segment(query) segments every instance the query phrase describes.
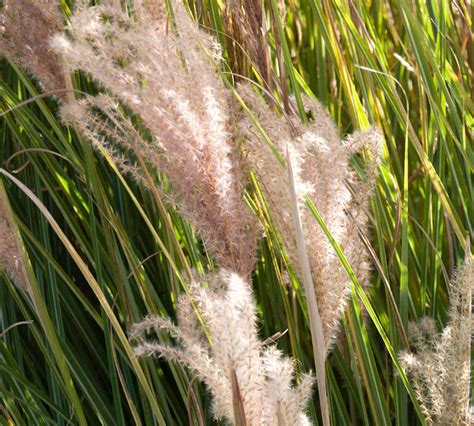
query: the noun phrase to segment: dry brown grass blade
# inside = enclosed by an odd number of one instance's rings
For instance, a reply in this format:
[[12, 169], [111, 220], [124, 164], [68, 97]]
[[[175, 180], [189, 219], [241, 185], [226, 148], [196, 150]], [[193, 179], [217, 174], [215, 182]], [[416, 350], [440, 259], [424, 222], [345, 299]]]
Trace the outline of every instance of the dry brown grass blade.
[[234, 415], [234, 422], [236, 426], [246, 426], [247, 424], [244, 407], [243, 401], [238, 382], [235, 370], [233, 368], [231, 373], [232, 395], [232, 400]]

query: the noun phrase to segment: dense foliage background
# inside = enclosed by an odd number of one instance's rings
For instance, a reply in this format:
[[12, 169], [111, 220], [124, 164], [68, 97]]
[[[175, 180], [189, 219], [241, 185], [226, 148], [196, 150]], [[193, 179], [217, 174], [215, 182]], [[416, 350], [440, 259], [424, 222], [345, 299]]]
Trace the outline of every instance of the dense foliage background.
[[[264, 0], [263, 5], [267, 32], [265, 36], [274, 93], [284, 105], [290, 92], [298, 102], [301, 93], [312, 93], [326, 106], [343, 134], [375, 124], [383, 129], [386, 145], [378, 184], [372, 200], [370, 247], [373, 260], [373, 281], [364, 299], [354, 294], [343, 317], [341, 338], [326, 362], [332, 423], [336, 425], [422, 425], [419, 407], [397, 361], [397, 355], [406, 345], [407, 322], [428, 315], [435, 318], [440, 328], [446, 323], [449, 279], [463, 258], [473, 228], [474, 212], [472, 172], [473, 62], [472, 8], [470, 2], [439, 0], [377, 0], [367, 1], [287, 0], [285, 15], [276, 0]], [[121, 175], [117, 168], [94, 153], [89, 143], [57, 120], [57, 102], [48, 96], [39, 98], [3, 114], [0, 124], [0, 165], [19, 181], [4, 177], [3, 184], [30, 259], [32, 296], [17, 286], [4, 271], [0, 276], [0, 419], [2, 424], [168, 424], [206, 424], [211, 422], [207, 391], [181, 366], [156, 359], [135, 360], [126, 336], [131, 324], [151, 313], [174, 317], [174, 302], [183, 289], [182, 259], [201, 272], [212, 268], [212, 263], [192, 229], [174, 210], [159, 203], [150, 192]], [[252, 285], [258, 302], [263, 338], [288, 330], [278, 341], [278, 347], [297, 359], [299, 371], [314, 369], [306, 309], [300, 285], [285, 273], [283, 251], [262, 206], [259, 194], [249, 187], [248, 200], [262, 220], [266, 236], [261, 242]], [[191, 13], [222, 43], [228, 68], [222, 75], [232, 81], [229, 71], [254, 79], [252, 64], [242, 52], [237, 41], [245, 46], [245, 37], [229, 26], [222, 0], [200, 0], [189, 3]], [[5, 111], [39, 94], [37, 84], [14, 65], [3, 59], [0, 70], [1, 109]], [[96, 89], [87, 76], [76, 74], [75, 88], [92, 94]], [[319, 421], [317, 394], [309, 410], [314, 422]], [[71, 4], [61, 1], [65, 17], [69, 16]], [[355, 169], [360, 168], [361, 158], [353, 158]]]

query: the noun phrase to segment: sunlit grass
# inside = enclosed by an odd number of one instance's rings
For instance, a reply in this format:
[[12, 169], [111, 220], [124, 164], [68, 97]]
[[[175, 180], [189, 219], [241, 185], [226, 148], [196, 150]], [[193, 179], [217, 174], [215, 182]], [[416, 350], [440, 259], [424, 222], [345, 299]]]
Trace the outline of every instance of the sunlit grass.
[[[330, 414], [333, 425], [414, 425], [423, 423], [412, 389], [397, 361], [397, 353], [406, 346], [407, 322], [429, 314], [440, 326], [445, 325], [449, 278], [463, 257], [474, 219], [472, 130], [473, 126], [471, 5], [467, 2], [427, 1], [289, 1], [285, 18], [273, 12], [278, 2], [266, 1], [268, 46], [275, 83], [273, 95], [284, 103], [286, 93], [294, 93], [300, 118], [305, 119], [299, 101], [300, 93], [314, 94], [329, 110], [343, 134], [375, 124], [383, 129], [386, 145], [378, 183], [372, 201], [372, 228], [367, 240], [373, 260], [373, 280], [365, 294], [336, 243], [334, 247], [353, 281], [353, 296], [343, 316], [341, 337], [326, 361]], [[87, 143], [57, 120], [57, 104], [49, 98], [42, 98], [5, 114], [1, 123], [0, 166], [20, 181], [21, 185], [4, 173], [3, 182], [31, 262], [32, 297], [19, 289], [3, 271], [0, 289], [0, 332], [19, 322], [0, 338], [0, 419], [13, 424], [199, 424], [211, 422], [208, 392], [180, 365], [152, 359], [136, 361], [126, 336], [131, 324], [152, 313], [174, 317], [175, 304], [191, 268], [203, 271], [213, 267], [197, 236], [173, 209], [165, 207], [157, 196], [120, 175], [110, 159], [98, 157]], [[285, 272], [286, 259], [256, 182], [249, 190], [248, 201], [263, 224], [266, 238], [261, 241], [253, 283], [259, 308], [261, 336], [265, 338], [289, 330], [278, 341], [278, 347], [297, 359], [300, 371], [314, 370], [309, 322], [300, 282]], [[2, 61], [0, 91], [2, 110], [7, 110], [39, 93], [34, 83], [14, 65]], [[204, 0], [191, 5], [201, 24], [224, 40], [222, 2]], [[76, 76], [76, 88], [88, 93], [95, 89], [86, 76]], [[317, 393], [309, 410], [315, 424], [321, 418]], [[248, 62], [243, 68], [249, 78], [259, 79], [257, 67]], [[309, 206], [324, 230], [325, 225], [314, 206]], [[362, 171], [361, 158], [353, 158], [354, 169]], [[228, 68], [240, 73], [229, 58]]]

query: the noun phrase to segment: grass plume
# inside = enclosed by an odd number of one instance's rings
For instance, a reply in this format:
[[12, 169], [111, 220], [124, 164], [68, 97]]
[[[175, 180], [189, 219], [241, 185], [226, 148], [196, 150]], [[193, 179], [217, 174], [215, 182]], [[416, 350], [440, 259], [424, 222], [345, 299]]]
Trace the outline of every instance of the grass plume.
[[[169, 28], [166, 8], [139, 8], [143, 12], [131, 18], [116, 6], [97, 6], [78, 10], [71, 19], [70, 28], [72, 38], [62, 35], [55, 38], [54, 46], [61, 55], [69, 71], [80, 69], [88, 73], [101, 85], [113, 94], [113, 98], [102, 95], [93, 100], [87, 99], [74, 106], [68, 106], [62, 111], [66, 120], [76, 125], [97, 143], [114, 140], [135, 157], [139, 155], [153, 168], [165, 174], [176, 194], [175, 202], [198, 231], [219, 265], [249, 276], [255, 262], [256, 238], [256, 224], [244, 200], [245, 175], [242, 170], [239, 148], [233, 140], [229, 120], [229, 109], [233, 99], [217, 72], [214, 60], [219, 58], [219, 51], [212, 38], [198, 29], [181, 4], [174, 1], [174, 20], [176, 32]], [[148, 142], [144, 142], [121, 110], [120, 103], [138, 114], [151, 135]], [[132, 170], [122, 156], [113, 151], [112, 156], [123, 169]], [[105, 125], [97, 113], [109, 117]]]
[[[287, 149], [292, 163], [297, 197], [313, 281], [324, 330], [326, 353], [337, 334], [341, 311], [344, 307], [350, 281], [330, 243], [325, 237], [318, 224], [305, 204], [305, 195], [309, 197], [321, 213], [332, 234], [343, 250], [358, 278], [366, 286], [369, 282], [369, 271], [368, 254], [358, 232], [368, 233], [368, 203], [377, 172], [377, 167], [380, 160], [382, 139], [380, 131], [374, 128], [361, 132], [357, 132], [341, 142], [338, 132], [327, 111], [316, 102], [306, 97], [306, 107], [311, 110], [313, 120], [306, 125], [290, 125], [286, 118], [277, 116], [273, 111], [249, 86], [241, 85], [238, 91], [273, 143], [275, 148], [282, 158]], [[271, 148], [244, 115], [239, 125], [246, 142], [249, 163], [258, 178], [272, 217], [280, 234], [290, 260], [295, 267], [297, 274], [301, 277], [302, 272], [293, 223], [289, 182], [285, 169], [279, 166]], [[373, 158], [367, 169], [367, 180], [362, 183], [349, 164], [350, 156], [365, 147], [370, 148]], [[348, 184], [358, 187], [354, 195], [349, 191]]]
[[[351, 223], [343, 234], [351, 234], [355, 252], [370, 220], [369, 251], [375, 268], [364, 291], [354, 282], [357, 295], [348, 299], [338, 342], [329, 352], [326, 367], [330, 419], [333, 424], [388, 425], [426, 425], [416, 394], [396, 357], [406, 342], [404, 326], [429, 313], [439, 329], [430, 329], [431, 355], [443, 333], [438, 326], [447, 324], [449, 275], [462, 261], [466, 238], [472, 240], [474, 210], [472, 173], [473, 73], [472, 5], [466, 1], [396, 1], [370, 2], [210, 0], [183, 1], [186, 11], [197, 17], [190, 33], [163, 8], [174, 3], [168, 0], [59, 0], [60, 8], [70, 16], [68, 5], [79, 7], [73, 15], [86, 13], [91, 3], [126, 11], [116, 36], [117, 20], [101, 13], [98, 28], [118, 51], [110, 79], [122, 76], [138, 46], [146, 46], [145, 77], [139, 80], [144, 90], [156, 88], [153, 76], [166, 83], [173, 78], [186, 89], [178, 95], [184, 100], [204, 80], [222, 88], [219, 69], [238, 71], [243, 77], [223, 73], [229, 81], [257, 80], [265, 99], [280, 102], [287, 115], [293, 114], [292, 94], [305, 125], [280, 120], [271, 107], [267, 122], [258, 117], [258, 107], [252, 109], [257, 119], [243, 134], [261, 141], [257, 126], [262, 123], [283, 159], [286, 149], [278, 140], [298, 141], [296, 148], [288, 148], [295, 164], [297, 186], [308, 195], [322, 212], [328, 188], [306, 164], [303, 140], [319, 114], [306, 115], [300, 99], [315, 95], [330, 113], [319, 133], [335, 136], [351, 157], [345, 178], [349, 195], [341, 217]], [[160, 194], [187, 214], [196, 229], [198, 214], [166, 177], [167, 158], [180, 128], [183, 133], [206, 131], [204, 96], [190, 96], [189, 114], [177, 113], [164, 94], [145, 102], [134, 88], [119, 95], [90, 72], [74, 72], [75, 103], [61, 102], [61, 112], [98, 147], [105, 161], [92, 154], [86, 140], [62, 125], [56, 103], [36, 93], [32, 71], [9, 54], [0, 71], [0, 167], [7, 180], [5, 191], [19, 229], [28, 252], [29, 291], [20, 291], [4, 270], [0, 275], [0, 424], [209, 424], [211, 392], [186, 369], [169, 361], [137, 360], [123, 330], [150, 314], [174, 319], [181, 285], [188, 289], [179, 267], [191, 281], [192, 270], [216, 271], [210, 238], [222, 235], [221, 223], [234, 217], [218, 206], [220, 198], [206, 195], [212, 214], [223, 212], [204, 247], [173, 209], [164, 210]], [[287, 255], [272, 225], [284, 230], [285, 222], [277, 219], [277, 204], [270, 213], [259, 191], [264, 184], [253, 176], [247, 201], [261, 217], [266, 232], [252, 261], [258, 259], [251, 279], [239, 274], [253, 291], [260, 336], [278, 336], [278, 348], [296, 360], [299, 372], [314, 368], [305, 299], [300, 284], [285, 270]], [[365, 155], [351, 155], [368, 141], [363, 132], [344, 137], [350, 128], [367, 128], [370, 121], [384, 128], [384, 163], [377, 176], [377, 161], [364, 161]], [[244, 138], [232, 115], [241, 113], [216, 94], [218, 110], [230, 118], [225, 145], [244, 147], [238, 168], [247, 167]], [[247, 422], [241, 380], [233, 370], [228, 383], [235, 423]], [[287, 190], [286, 171], [268, 150], [266, 177], [282, 178], [280, 192]], [[177, 167], [184, 176], [202, 160], [189, 160], [195, 142], [179, 137], [187, 158]], [[158, 25], [146, 33], [151, 42], [122, 46], [138, 25]], [[359, 278], [368, 272], [367, 251], [359, 249], [349, 260]], [[196, 47], [195, 54], [213, 73], [190, 72], [185, 47]], [[322, 424], [316, 389], [305, 414], [315, 423]], [[17, 52], [35, 29], [19, 23]], [[55, 6], [55, 2], [0, 0], [12, 9], [25, 4]], [[182, 343], [159, 332], [159, 342], [180, 351]], [[268, 72], [262, 71], [254, 51], [262, 43]], [[277, 191], [272, 202], [283, 200], [280, 210], [289, 212], [287, 224], [292, 227], [291, 210]], [[157, 107], [169, 124], [164, 134], [157, 124]], [[222, 58], [208, 34], [216, 35], [222, 43]], [[378, 184], [368, 210], [368, 197], [376, 175]], [[49, 41], [44, 37], [32, 41], [49, 51]], [[111, 164], [112, 159], [131, 179], [124, 179]], [[312, 218], [299, 198], [303, 220]], [[66, 28], [67, 42], [76, 43], [73, 32]], [[251, 7], [260, 4], [254, 22]], [[187, 179], [180, 188], [196, 188]], [[60, 54], [51, 56], [63, 69]], [[313, 225], [303, 223], [305, 237]], [[234, 4], [241, 16], [224, 6]], [[301, 279], [297, 258], [293, 269]], [[13, 326], [34, 319], [28, 327]], [[244, 45], [245, 57], [235, 51]], [[361, 301], [369, 317], [361, 315]], [[207, 289], [206, 279], [195, 279]], [[207, 33], [196, 30], [199, 21]], [[165, 53], [155, 61], [157, 49]], [[149, 108], [147, 121], [140, 115]], [[164, 66], [163, 75], [153, 71]], [[228, 242], [234, 234], [225, 232]], [[200, 323], [196, 335], [203, 335]]]
[[409, 324], [409, 332], [412, 342], [413, 352], [405, 352], [401, 354], [401, 360], [404, 367], [409, 373], [424, 413], [429, 424], [440, 425], [471, 425], [474, 420], [469, 404], [470, 388], [471, 338], [473, 333], [472, 310], [472, 293], [474, 289], [474, 266], [472, 259], [468, 257], [458, 271], [450, 287], [450, 303], [448, 315], [448, 323], [441, 333], [437, 333], [435, 321], [429, 317], [425, 317], [418, 321]]
[[[66, 88], [66, 82], [59, 57], [52, 50], [49, 44], [50, 37], [63, 30], [63, 17], [56, 0], [5, 0], [0, 15], [1, 28], [0, 43], [0, 52], [29, 72], [39, 81], [44, 91], [53, 91]], [[66, 99], [65, 93], [56, 93], [59, 98]]]
[[[159, 317], [149, 317], [134, 327], [132, 337], [137, 338], [146, 331], [156, 329], [169, 333], [176, 341], [176, 346], [146, 341], [138, 345], [135, 350], [139, 356], [154, 355], [177, 361], [192, 369], [207, 386], [213, 396], [213, 412], [217, 418], [225, 418], [233, 424], [260, 425], [308, 425], [309, 421], [305, 413], [306, 405], [310, 397], [313, 380], [312, 375], [302, 375], [297, 386], [292, 385], [294, 378], [294, 363], [273, 346], [264, 347], [258, 336], [257, 327], [257, 312], [249, 284], [236, 274], [224, 270], [203, 280], [190, 283], [190, 295], [183, 295], [179, 300], [177, 310], [178, 325]], [[208, 327], [212, 344], [207, 340], [193, 310], [193, 303], [195, 303]], [[241, 410], [236, 409], [241, 404]]]

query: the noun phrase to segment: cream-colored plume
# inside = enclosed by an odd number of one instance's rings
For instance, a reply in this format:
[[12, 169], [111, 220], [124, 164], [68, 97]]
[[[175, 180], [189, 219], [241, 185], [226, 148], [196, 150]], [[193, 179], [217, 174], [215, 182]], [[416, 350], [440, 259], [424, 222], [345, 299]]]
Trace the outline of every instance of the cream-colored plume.
[[[69, 28], [71, 36], [61, 35], [54, 38], [53, 46], [62, 57], [69, 72], [79, 68], [88, 73], [111, 94], [93, 98], [89, 97], [63, 109], [63, 116], [96, 143], [104, 145], [123, 169], [139, 177], [140, 173], [135, 164], [136, 157], [144, 158], [148, 165], [165, 174], [176, 194], [176, 203], [199, 232], [219, 266], [233, 269], [246, 276], [252, 271], [255, 262], [256, 242], [256, 223], [244, 201], [245, 178], [242, 169], [239, 147], [234, 143], [229, 122], [229, 109], [233, 99], [217, 72], [215, 60], [220, 55], [214, 41], [193, 22], [181, 3], [172, 1], [175, 27], [169, 22], [165, 8], [154, 2], [143, 2], [138, 5], [138, 13], [131, 18], [117, 6], [84, 7], [78, 10], [71, 19]], [[139, 116], [141, 121], [137, 123], [126, 109]]]
[[[335, 239], [341, 246], [359, 281], [366, 285], [369, 280], [368, 253], [358, 233], [368, 233], [368, 204], [380, 156], [382, 136], [377, 128], [355, 133], [341, 142], [334, 124], [328, 113], [315, 101], [306, 99], [307, 107], [311, 109], [314, 119], [305, 125], [290, 126], [285, 118], [276, 116], [273, 110], [247, 85], [241, 85], [238, 90], [247, 105], [274, 145], [281, 157], [285, 158], [288, 151], [292, 165], [302, 224], [318, 306], [324, 329], [326, 352], [337, 334], [341, 311], [344, 307], [350, 281], [333, 248], [304, 201], [307, 195], [317, 208]], [[248, 153], [247, 158], [261, 185], [272, 218], [279, 232], [291, 262], [294, 266], [297, 274], [301, 276], [301, 268], [296, 242], [288, 176], [286, 169], [279, 164], [270, 147], [243, 113], [237, 124], [245, 140]], [[350, 156], [364, 147], [368, 147], [374, 157], [367, 171], [367, 179], [364, 183], [357, 178], [349, 163]], [[348, 183], [354, 186], [355, 196], [348, 190]]]
[[471, 340], [473, 331], [472, 312], [472, 293], [474, 289], [474, 265], [472, 259], [468, 258], [458, 272], [450, 287], [450, 305], [447, 325], [441, 333], [437, 332], [435, 320], [426, 316], [417, 323], [409, 323], [409, 334], [412, 346], [414, 352], [403, 352], [400, 357], [403, 366], [408, 373], [421, 406], [429, 424], [441, 426], [450, 425], [468, 426], [473, 424], [474, 420], [469, 404], [470, 386]]
[[[304, 411], [311, 394], [313, 379], [312, 375], [302, 375], [298, 384], [294, 386], [294, 363], [274, 347], [265, 347], [257, 334], [257, 313], [249, 285], [238, 274], [222, 271], [198, 283], [194, 282], [190, 284], [190, 295], [184, 295], [179, 299], [177, 313], [178, 325], [159, 317], [150, 317], [135, 326], [132, 335], [135, 339], [148, 330], [159, 329], [167, 332], [176, 339], [176, 347], [150, 342], [145, 342], [136, 347], [136, 354], [141, 355], [156, 355], [180, 362], [195, 371], [199, 378], [208, 386], [213, 398], [213, 408], [216, 417], [226, 419], [234, 424], [259, 425], [310, 425], [309, 421]], [[194, 303], [208, 329], [210, 341], [206, 338], [194, 312], [192, 303]], [[240, 406], [241, 410], [237, 414], [235, 408]]]

